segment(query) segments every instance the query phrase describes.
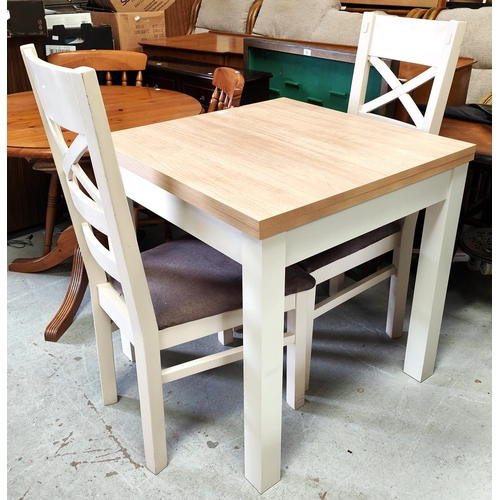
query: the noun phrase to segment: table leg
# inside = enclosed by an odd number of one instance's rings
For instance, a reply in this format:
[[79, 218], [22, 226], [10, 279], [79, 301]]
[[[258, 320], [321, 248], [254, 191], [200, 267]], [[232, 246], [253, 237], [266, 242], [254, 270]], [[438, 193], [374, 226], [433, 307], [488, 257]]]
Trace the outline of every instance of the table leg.
[[9, 266], [9, 270], [15, 272], [40, 272], [53, 268], [73, 255], [73, 260], [70, 281], [65, 297], [58, 311], [45, 330], [45, 340], [54, 342], [58, 341], [72, 322], [77, 312], [87, 288], [88, 280], [80, 250], [77, 241], [73, 226], [70, 226], [61, 233], [54, 247], [48, 254], [38, 258], [30, 259], [22, 258], [14, 260]]
[[450, 270], [457, 228], [467, 171], [467, 165], [463, 165], [450, 171], [450, 183], [447, 199], [427, 208], [425, 218], [409, 326], [404, 368], [404, 372], [420, 382], [432, 375], [434, 369]]
[[45, 271], [54, 267], [73, 255], [75, 250], [77, 247], [77, 242], [73, 227], [71, 226], [61, 233], [53, 249], [48, 254], [35, 258], [19, 258], [10, 263], [8, 270], [14, 272], [23, 272], [28, 273]]
[[281, 474], [282, 381], [283, 377], [283, 339], [285, 256], [285, 235], [281, 234], [262, 241], [243, 235], [242, 261], [243, 265], [243, 316], [245, 341], [244, 346], [244, 425], [245, 447], [245, 477], [261, 494], [279, 481]]
[[79, 246], [77, 246], [74, 251], [72, 268], [69, 285], [63, 301], [58, 311], [45, 330], [44, 338], [47, 341], [57, 342], [71, 324], [80, 306], [88, 284], [88, 278]]

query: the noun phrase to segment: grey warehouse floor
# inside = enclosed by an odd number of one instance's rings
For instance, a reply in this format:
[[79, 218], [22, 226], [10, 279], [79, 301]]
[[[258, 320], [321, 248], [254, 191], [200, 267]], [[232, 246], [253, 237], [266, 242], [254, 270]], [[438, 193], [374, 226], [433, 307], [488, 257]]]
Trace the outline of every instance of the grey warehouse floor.
[[[92, 315], [88, 292], [72, 325], [57, 343], [44, 342], [43, 331], [59, 307], [65, 293], [71, 266], [70, 260], [49, 271], [37, 274], [7, 273], [7, 499], [14, 500], [96, 499], [207, 500], [217, 499], [350, 500], [486, 500], [492, 498], [492, 277], [468, 270], [465, 262], [453, 262], [435, 370], [435, 374], [420, 384], [402, 372], [407, 335], [393, 341], [384, 334], [387, 286], [385, 282], [319, 319], [315, 324], [311, 381], [305, 406], [296, 412], [283, 403], [282, 480], [261, 496], [244, 477], [242, 366], [241, 362], [164, 386], [169, 465], [155, 477], [144, 465], [138, 398], [134, 366], [122, 353], [117, 334], [116, 352], [120, 399], [116, 405], [102, 405], [95, 350]], [[41, 255], [43, 234], [37, 230], [29, 247], [7, 249], [7, 264], [15, 258]]]

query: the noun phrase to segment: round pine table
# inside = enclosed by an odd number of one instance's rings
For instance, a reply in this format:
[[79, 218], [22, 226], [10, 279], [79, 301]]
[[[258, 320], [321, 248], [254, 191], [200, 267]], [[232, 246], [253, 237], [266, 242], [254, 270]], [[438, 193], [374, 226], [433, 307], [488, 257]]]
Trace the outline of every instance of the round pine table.
[[[196, 99], [185, 94], [173, 91], [146, 87], [120, 86], [102, 86], [101, 91], [110, 126], [112, 132], [199, 114], [203, 112], [202, 106]], [[40, 257], [27, 259], [19, 258], [10, 263], [9, 270], [15, 272], [41, 272], [52, 268], [72, 256], [73, 260], [70, 282], [61, 307], [45, 330], [45, 339], [49, 341], [57, 341], [70, 325], [82, 301], [88, 282], [83, 262], [72, 225], [71, 226], [62, 232], [53, 248]], [[31, 162], [42, 159], [50, 159], [52, 156], [33, 93], [29, 91], [7, 95], [7, 156], [26, 159]], [[54, 207], [59, 194], [59, 182], [56, 171], [51, 173], [47, 207]], [[67, 132], [68, 143], [75, 135]]]

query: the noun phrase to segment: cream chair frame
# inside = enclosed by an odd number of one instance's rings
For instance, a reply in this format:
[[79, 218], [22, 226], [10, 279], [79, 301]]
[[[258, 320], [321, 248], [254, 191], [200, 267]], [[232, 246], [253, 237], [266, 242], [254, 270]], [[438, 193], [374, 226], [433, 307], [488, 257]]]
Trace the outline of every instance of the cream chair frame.
[[[21, 50], [66, 199], [89, 279], [103, 402], [107, 405], [118, 402], [112, 332], [118, 327], [122, 336], [134, 347], [146, 465], [155, 474], [167, 466], [164, 401], [162, 387], [164, 383], [240, 360], [244, 354], [241, 346], [223, 350], [207, 356], [166, 368], [161, 367], [160, 350], [181, 344], [226, 330], [242, 323], [241, 303], [233, 299], [241, 290], [241, 266], [195, 238], [173, 240], [140, 254], [129, 204], [127, 199], [95, 70], [87, 67], [71, 69], [53, 65], [38, 58], [34, 44], [21, 46]], [[288, 331], [284, 336], [284, 343], [287, 347], [287, 400], [294, 408], [304, 404], [305, 335], [308, 293], [307, 289], [314, 286], [314, 280], [295, 265], [286, 269], [299, 279], [294, 289], [304, 288], [298, 293], [287, 294], [285, 302], [288, 311]], [[95, 181], [88, 176], [78, 163], [87, 150], [90, 154]], [[171, 274], [189, 290], [189, 296], [183, 299], [168, 290], [174, 286]], [[193, 305], [199, 306], [203, 294], [211, 303], [200, 314]], [[75, 132], [77, 136], [68, 147], [62, 129]], [[155, 266], [148, 275], [145, 268], [152, 255]], [[178, 315], [178, 310], [182, 310], [182, 318], [172, 319], [172, 313]], [[184, 252], [185, 247], [194, 251], [192, 258]], [[211, 264], [213, 256], [220, 264], [216, 268]], [[196, 297], [192, 295], [193, 287], [201, 290]], [[212, 300], [219, 292], [221, 299]], [[155, 302], [152, 295], [162, 299]]]
[[[443, 117], [467, 23], [454, 21], [447, 22], [403, 17], [380, 15], [375, 12], [364, 12], [353, 75], [348, 107], [348, 112], [379, 121], [417, 129], [438, 135]], [[309, 384], [314, 319], [390, 277], [390, 286], [386, 327], [386, 332], [390, 338], [402, 337], [417, 213], [405, 218], [321, 254], [298, 264], [314, 277], [318, 286], [325, 281], [329, 281], [329, 296], [315, 305], [308, 331], [306, 378], [306, 390]], [[344, 273], [392, 251], [393, 255], [391, 263], [349, 286], [344, 287]], [[372, 65], [382, 76], [391, 90], [372, 101], [365, 101], [369, 72]], [[423, 65], [422, 72], [408, 81], [401, 81], [383, 59]], [[407, 123], [376, 112], [394, 101], [399, 101], [414, 123]], [[432, 79], [432, 86], [425, 111], [421, 111], [412, 98], [412, 90]]]

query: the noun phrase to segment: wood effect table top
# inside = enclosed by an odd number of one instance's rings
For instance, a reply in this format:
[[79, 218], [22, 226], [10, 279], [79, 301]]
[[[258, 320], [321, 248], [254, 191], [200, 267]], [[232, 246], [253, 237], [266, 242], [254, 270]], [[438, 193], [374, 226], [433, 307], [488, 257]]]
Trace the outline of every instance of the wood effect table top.
[[[102, 86], [101, 90], [111, 130], [116, 131], [164, 121], [196, 115], [202, 112], [201, 104], [194, 98], [185, 94], [173, 91], [146, 87]], [[34, 96], [31, 91], [7, 94], [7, 155], [13, 157], [32, 159], [52, 157]], [[72, 140], [74, 134], [67, 132], [68, 141]]]
[[112, 133], [121, 166], [139, 175], [150, 182], [257, 239], [263, 239], [350, 207], [468, 162], [474, 158], [475, 145], [380, 122], [284, 98], [279, 98], [224, 111]]

